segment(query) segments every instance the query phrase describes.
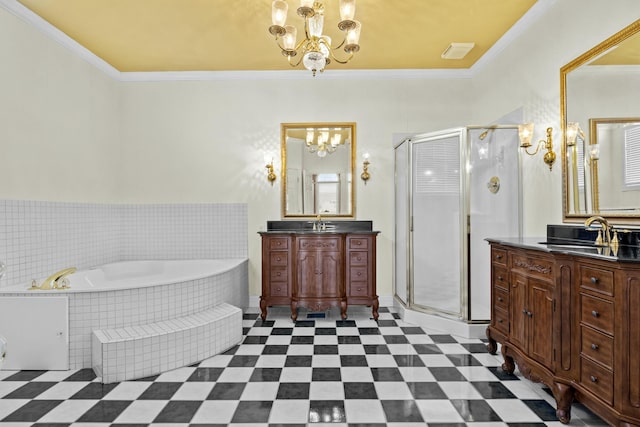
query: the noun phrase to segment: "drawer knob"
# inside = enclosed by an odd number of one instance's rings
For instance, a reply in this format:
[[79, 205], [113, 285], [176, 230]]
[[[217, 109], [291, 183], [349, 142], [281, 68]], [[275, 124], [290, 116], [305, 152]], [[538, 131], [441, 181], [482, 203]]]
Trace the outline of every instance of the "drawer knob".
[[600, 315], [598, 311], [594, 310], [591, 313], [594, 318], [595, 316], [597, 319]]
[[278, 291], [281, 291], [281, 289], [282, 288], [278, 287], [277, 286], [276, 291], [280, 292]]
[[357, 290], [358, 291], [362, 291], [362, 287], [358, 287]]
[[503, 281], [503, 276], [499, 275], [501, 276], [498, 276], [498, 280], [501, 281]]
[[498, 297], [498, 301], [501, 302], [503, 301], [503, 298], [502, 297]]
[[361, 241], [356, 241], [357, 246], [358, 245], [361, 245]]
[[498, 323], [503, 323], [503, 319], [498, 319]]
[[503, 256], [501, 255], [496, 255], [496, 258], [497, 260], [501, 260]]
[[358, 271], [357, 276], [361, 276], [362, 274], [363, 273], [359, 272]]
[[361, 261], [361, 257], [357, 257], [357, 260], [360, 261]]
[[277, 257], [276, 259], [277, 261], [281, 261], [281, 257]]
[[279, 278], [281, 276], [281, 272], [277, 272], [276, 274]]
[[599, 280], [597, 277], [591, 277], [590, 279], [591, 283], [596, 284], [600, 281]]
[[597, 344], [593, 343], [591, 345], [591, 349], [595, 351], [596, 351], [600, 348], [599, 347]]
[[591, 377], [590, 375], [590, 380], [595, 383], [596, 381], [597, 383], [598, 379], [597, 377], [592, 375]]

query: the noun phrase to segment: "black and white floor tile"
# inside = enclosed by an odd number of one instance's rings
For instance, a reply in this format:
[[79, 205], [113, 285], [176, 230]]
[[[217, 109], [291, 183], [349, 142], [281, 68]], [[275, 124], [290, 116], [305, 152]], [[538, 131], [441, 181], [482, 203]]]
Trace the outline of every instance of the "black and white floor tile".
[[[501, 357], [488, 354], [482, 340], [456, 337], [405, 323], [393, 312], [381, 308], [379, 321], [370, 320], [370, 311], [359, 307], [349, 308], [348, 320], [343, 321], [332, 311], [324, 314], [301, 312], [297, 322], [291, 322], [287, 309], [274, 308], [269, 310], [269, 320], [261, 322], [255, 309], [243, 316], [244, 336], [242, 344], [198, 364], [140, 380], [102, 385], [90, 369], [71, 372], [49, 371], [0, 371], [0, 426], [133, 426], [156, 425], [189, 426], [321, 426], [407, 426], [456, 427], [465, 425], [483, 427], [559, 427], [552, 399], [543, 388], [519, 377], [501, 372]], [[602, 426], [607, 425], [579, 404], [574, 404], [572, 426]]]

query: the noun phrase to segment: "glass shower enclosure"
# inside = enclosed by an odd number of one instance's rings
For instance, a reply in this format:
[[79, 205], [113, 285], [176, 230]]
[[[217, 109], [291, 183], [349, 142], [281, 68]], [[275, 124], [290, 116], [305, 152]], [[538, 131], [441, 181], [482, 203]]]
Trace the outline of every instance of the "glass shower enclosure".
[[486, 237], [512, 237], [521, 235], [521, 183], [517, 125], [493, 125], [486, 127], [470, 126], [417, 135], [403, 140], [395, 146], [395, 225], [394, 286], [395, 298], [409, 309], [442, 315], [470, 322], [482, 322], [490, 319], [490, 253]]

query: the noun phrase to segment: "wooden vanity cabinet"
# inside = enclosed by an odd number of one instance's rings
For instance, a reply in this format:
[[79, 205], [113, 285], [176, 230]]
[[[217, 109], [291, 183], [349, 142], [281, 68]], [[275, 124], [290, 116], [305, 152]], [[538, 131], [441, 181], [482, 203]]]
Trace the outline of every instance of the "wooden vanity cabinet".
[[289, 305], [291, 309], [291, 318], [296, 321], [298, 307], [306, 307], [315, 311], [322, 311], [334, 306], [340, 307], [342, 319], [346, 318], [348, 305], [362, 305], [371, 306], [373, 318], [378, 319], [378, 299], [376, 288], [376, 232], [359, 233], [277, 233], [262, 232], [262, 294], [260, 299], [261, 317], [265, 321], [267, 313], [267, 307], [277, 305]]
[[574, 399], [584, 404], [612, 426], [640, 426], [640, 266], [636, 263], [626, 263], [596, 259], [583, 256], [492, 244], [492, 316], [487, 332], [489, 352], [495, 353], [499, 341], [504, 359], [503, 370], [513, 373], [516, 363], [525, 377], [549, 385], [556, 401], [558, 418], [565, 423], [569, 422], [571, 404]]

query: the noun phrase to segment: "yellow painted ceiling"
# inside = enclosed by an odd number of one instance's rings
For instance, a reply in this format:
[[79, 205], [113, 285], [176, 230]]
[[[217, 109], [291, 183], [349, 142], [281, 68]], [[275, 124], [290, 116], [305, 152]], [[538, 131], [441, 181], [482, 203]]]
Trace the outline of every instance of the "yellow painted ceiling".
[[[271, 21], [271, 0], [19, 0], [22, 4], [121, 72], [182, 71], [285, 70], [292, 69], [268, 32]], [[357, 0], [356, 19], [362, 21], [361, 50], [348, 65], [330, 64], [327, 69], [468, 69], [529, 10], [536, 0]], [[342, 39], [338, 26], [338, 0], [325, 0], [325, 33], [334, 40]], [[451, 42], [475, 42], [475, 48], [463, 60], [444, 60], [439, 57]], [[289, 0], [288, 24], [296, 24], [299, 36], [303, 33], [302, 20], [295, 13], [299, 0]]]
[[630, 37], [618, 44], [616, 48], [611, 50], [604, 55], [589, 64], [590, 65], [640, 65], [640, 32]]

